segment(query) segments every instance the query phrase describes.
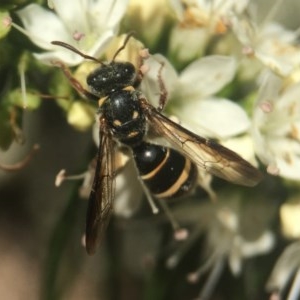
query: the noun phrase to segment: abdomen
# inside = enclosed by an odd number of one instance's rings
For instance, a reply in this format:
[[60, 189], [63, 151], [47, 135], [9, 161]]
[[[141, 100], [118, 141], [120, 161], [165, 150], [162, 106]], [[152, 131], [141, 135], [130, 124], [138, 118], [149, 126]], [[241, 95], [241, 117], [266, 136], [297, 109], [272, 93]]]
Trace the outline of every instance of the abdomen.
[[163, 199], [179, 197], [184, 195], [192, 190], [196, 182], [198, 174], [196, 165], [190, 160], [179, 152], [171, 148], [144, 142], [139, 145], [132, 148], [134, 159], [141, 179], [154, 197]]

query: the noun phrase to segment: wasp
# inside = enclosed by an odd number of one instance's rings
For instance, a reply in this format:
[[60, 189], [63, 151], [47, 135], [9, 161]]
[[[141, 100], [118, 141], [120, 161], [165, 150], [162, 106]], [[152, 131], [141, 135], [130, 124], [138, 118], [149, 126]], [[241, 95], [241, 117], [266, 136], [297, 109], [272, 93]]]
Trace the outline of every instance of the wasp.
[[[139, 88], [144, 76], [129, 62], [119, 62], [115, 60], [117, 55], [124, 49], [131, 35], [128, 35], [123, 44], [118, 50], [111, 61], [106, 63], [87, 55], [70, 45], [59, 41], [53, 41], [52, 43], [66, 48], [87, 59], [101, 64], [87, 76], [86, 81], [88, 89], [84, 89], [82, 85], [74, 78], [68, 68], [62, 63], [58, 63], [74, 88], [81, 94], [87, 98], [98, 101], [99, 133], [99, 146], [97, 154], [97, 164], [87, 209], [85, 241], [87, 253], [91, 255], [95, 253], [98, 240], [105, 231], [113, 210], [116, 171], [115, 166], [115, 154], [119, 145], [125, 146], [130, 149], [134, 160], [139, 177], [147, 193], [157, 199], [168, 199], [186, 195], [193, 189], [197, 181], [199, 169], [204, 170], [214, 175], [234, 183], [246, 186], [254, 186], [261, 180], [262, 176], [259, 170], [254, 167], [234, 152], [211, 140], [199, 136], [183, 127], [162, 114], [166, 102], [167, 94], [162, 80], [159, 75], [159, 85], [162, 91], [159, 97], [159, 106], [155, 107], [149, 103]], [[159, 136], [164, 137], [173, 147], [168, 147], [148, 141], [147, 134], [150, 128]]]

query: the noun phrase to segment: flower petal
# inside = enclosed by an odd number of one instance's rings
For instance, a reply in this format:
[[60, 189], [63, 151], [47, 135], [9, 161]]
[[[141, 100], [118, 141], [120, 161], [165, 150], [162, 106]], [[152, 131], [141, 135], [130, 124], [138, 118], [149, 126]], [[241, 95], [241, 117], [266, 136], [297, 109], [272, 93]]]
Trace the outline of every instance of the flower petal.
[[88, 0], [75, 1], [69, 0], [52, 0], [53, 6], [56, 13], [64, 24], [68, 30], [71, 35], [76, 30], [83, 33], [87, 33], [89, 31], [88, 24], [88, 19], [85, 15], [88, 10]]
[[270, 148], [274, 151], [276, 151], [276, 155], [275, 160], [276, 161], [280, 176], [294, 180], [300, 180], [300, 145], [298, 141], [291, 140], [284, 138], [275, 140], [269, 142]]
[[275, 242], [275, 238], [274, 234], [270, 231], [266, 229], [256, 240], [249, 242], [251, 241], [244, 240], [244, 241], [241, 246], [241, 250], [243, 254], [243, 257], [252, 257], [260, 254], [264, 254], [270, 251], [271, 251], [274, 246]]
[[251, 136], [246, 134], [241, 136], [233, 137], [225, 141], [221, 141], [222, 145], [232, 150], [237, 153], [243, 158], [255, 166], [258, 166], [258, 162], [256, 158], [256, 154], [254, 150], [254, 148], [253, 141]]
[[195, 61], [191, 64], [182, 72], [180, 76], [180, 81], [182, 90], [181, 92], [186, 95], [184, 96], [188, 99], [197, 97], [198, 99], [200, 95], [203, 97], [215, 94], [233, 79], [236, 71], [236, 62], [234, 58], [229, 56], [213, 55], [212, 56], [208, 56]]
[[47, 50], [52, 50], [57, 48], [53, 45], [50, 42], [54, 40], [62, 40], [66, 42], [70, 42], [70, 37], [64, 25], [56, 15], [50, 11], [44, 9], [38, 5], [34, 4], [31, 4], [20, 10], [17, 13], [25, 27], [28, 32], [28, 36], [32, 41], [34, 43], [40, 47]]
[[[186, 64], [200, 57], [203, 53], [207, 46], [209, 38], [209, 32], [204, 28], [188, 28], [180, 26], [177, 26], [172, 29], [170, 36], [169, 49], [170, 47], [169, 56], [175, 58], [176, 61]], [[184, 39], [185, 43], [182, 42]]]
[[162, 73], [161, 75], [163, 82], [168, 93], [168, 98], [171, 98], [176, 85], [178, 81], [178, 76], [176, 71], [169, 61], [162, 55], [157, 54], [148, 58], [145, 64], [149, 70], [145, 75], [141, 87], [143, 92], [147, 98], [153, 105], [158, 106], [158, 99], [161, 92], [158, 79], [159, 71], [162, 66]]
[[[53, 64], [53, 61], [61, 61], [70, 66], [74, 66], [80, 64], [84, 59], [79, 55], [67, 49], [55, 45], [55, 51], [40, 53], [34, 53], [34, 57], [39, 60], [46, 64]], [[113, 38], [114, 34], [112, 30], [107, 30], [103, 35], [99, 36], [99, 39], [94, 42], [91, 49], [80, 49], [85, 53], [91, 56], [98, 57], [104, 50], [104, 49], [112, 38]], [[82, 44], [83, 47], [87, 46]]]
[[182, 105], [178, 114], [183, 122], [188, 124], [195, 131], [200, 134], [220, 139], [225, 139], [242, 133], [248, 130], [250, 126], [250, 121], [244, 110], [237, 104], [227, 99], [217, 98], [204, 99], [206, 100], [189, 102], [185, 105]]
[[72, 52], [65, 49], [64, 50], [66, 51], [55, 51], [40, 53], [33, 53], [34, 57], [45, 64], [49, 65], [53, 65], [53, 62], [60, 61], [70, 66], [74, 66], [77, 65], [83, 61], [83, 58], [76, 54]]
[[293, 71], [294, 67], [293, 62], [289, 60], [279, 56], [279, 57], [272, 56], [271, 54], [265, 54], [264, 52], [257, 50], [255, 53], [255, 57], [259, 60], [267, 67], [271, 69], [274, 73], [279, 75], [280, 76], [287, 76]]
[[129, 0], [119, 0], [111, 1], [99, 0], [95, 1], [89, 0], [90, 4], [89, 2], [90, 7], [89, 9], [92, 13], [93, 11], [92, 15], [94, 23], [93, 25], [95, 26], [99, 26], [107, 28], [113, 28], [118, 24], [125, 13], [128, 5]]
[[87, 54], [94, 57], [98, 57], [102, 54], [106, 47], [115, 35], [114, 31], [110, 29], [108, 29], [100, 35], [99, 36], [93, 43], [92, 48], [86, 51]]

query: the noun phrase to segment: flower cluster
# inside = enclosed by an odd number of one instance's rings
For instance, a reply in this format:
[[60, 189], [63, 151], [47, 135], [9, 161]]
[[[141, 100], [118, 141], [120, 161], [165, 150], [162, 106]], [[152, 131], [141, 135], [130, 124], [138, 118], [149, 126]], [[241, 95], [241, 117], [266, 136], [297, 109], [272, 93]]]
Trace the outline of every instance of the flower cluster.
[[[166, 260], [166, 265], [172, 269], [176, 268], [201, 237], [205, 236], [206, 261], [199, 269], [188, 276], [189, 282], [196, 282], [206, 274], [210, 274], [198, 298], [207, 300], [212, 294], [227, 261], [232, 275], [239, 276], [243, 273], [242, 262], [247, 258], [268, 253], [276, 247], [276, 238], [283, 237], [285, 244], [292, 238], [296, 241], [288, 246], [276, 263], [266, 285], [266, 290], [274, 297], [283, 297], [288, 282], [295, 272], [295, 279], [288, 294], [288, 299], [295, 300], [299, 294], [299, 248], [300, 192], [300, 78], [299, 73], [300, 55], [299, 32], [289, 29], [275, 20], [276, 11], [280, 10], [281, 1], [277, 1], [261, 22], [256, 14], [260, 6], [249, 0], [170, 0], [149, 2], [120, 0], [115, 1], [93, 0], [80, 0], [68, 1], [50, 0], [47, 7], [33, 3], [17, 10], [9, 16], [9, 10], [1, 15], [0, 39], [5, 40], [11, 32], [20, 32], [29, 38], [25, 48], [18, 51], [18, 70], [21, 80], [21, 91], [16, 87], [10, 92], [5, 91], [7, 100], [0, 104], [3, 109], [0, 116], [7, 121], [15, 107], [39, 108], [41, 102], [34, 92], [43, 93], [38, 85], [26, 87], [25, 78], [33, 69], [49, 80], [48, 92], [52, 94], [60, 108], [65, 112], [67, 122], [77, 130], [84, 131], [89, 130], [98, 132], [99, 125], [95, 120], [96, 106], [82, 100], [76, 92], [72, 90], [69, 82], [55, 66], [62, 64], [71, 68], [76, 82], [72, 85], [86, 89], [85, 77], [95, 66], [95, 62], [87, 62], [84, 56], [106, 61], [112, 60], [127, 34], [134, 31], [134, 35], [116, 58], [131, 61], [143, 76], [140, 90], [155, 108], [162, 88], [159, 75], [167, 90], [168, 98], [163, 113], [198, 135], [215, 140], [237, 153], [265, 173], [265, 178], [258, 188], [247, 190], [234, 186], [228, 191], [228, 184], [214, 181], [211, 175], [200, 172], [199, 184], [207, 193], [197, 190], [193, 195], [194, 201], [177, 205], [173, 212], [165, 208], [175, 229], [182, 228], [176, 223], [187, 224], [190, 234]], [[115, 214], [127, 217], [132, 216], [139, 208], [143, 190], [125, 150], [120, 157], [121, 171], [117, 178]], [[7, 148], [14, 136], [15, 128], [2, 121], [0, 125], [8, 134], [0, 134], [0, 147]], [[95, 169], [91, 167], [86, 173], [82, 194], [87, 197]], [[51, 41], [59, 41], [69, 44], [69, 49], [55, 45]], [[142, 48], [149, 48], [150, 56], [142, 54]], [[282, 224], [280, 230], [271, 226], [276, 223]], [[59, 181], [68, 177], [64, 173], [60, 173]], [[205, 205], [198, 203], [203, 196], [206, 200]], [[281, 211], [278, 219], [276, 210]], [[164, 137], [154, 137], [160, 141]], [[258, 204], [257, 199], [265, 205]]]

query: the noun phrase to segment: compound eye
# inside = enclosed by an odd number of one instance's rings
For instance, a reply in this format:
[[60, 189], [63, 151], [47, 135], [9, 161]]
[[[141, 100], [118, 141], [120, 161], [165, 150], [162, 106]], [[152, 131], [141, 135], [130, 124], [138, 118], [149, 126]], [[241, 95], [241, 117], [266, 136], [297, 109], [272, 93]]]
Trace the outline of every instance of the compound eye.
[[136, 74], [135, 67], [130, 63], [123, 63], [122, 70], [122, 74], [120, 71], [119, 76], [121, 77], [129, 84], [133, 83]]
[[126, 63], [125, 71], [128, 75], [129, 74], [135, 73], [135, 67], [130, 63]]
[[94, 85], [97, 81], [98, 83], [100, 79], [101, 82], [101, 77], [103, 78], [103, 76], [100, 76], [99, 71], [97, 68], [96, 70], [89, 74], [87, 77], [86, 81], [88, 85]]
[[109, 85], [109, 75], [108, 71], [106, 67], [100, 67], [95, 70], [88, 75], [86, 80], [87, 84], [89, 87], [91, 92], [97, 94], [95, 95], [101, 96], [106, 93], [108, 88], [107, 85]]

